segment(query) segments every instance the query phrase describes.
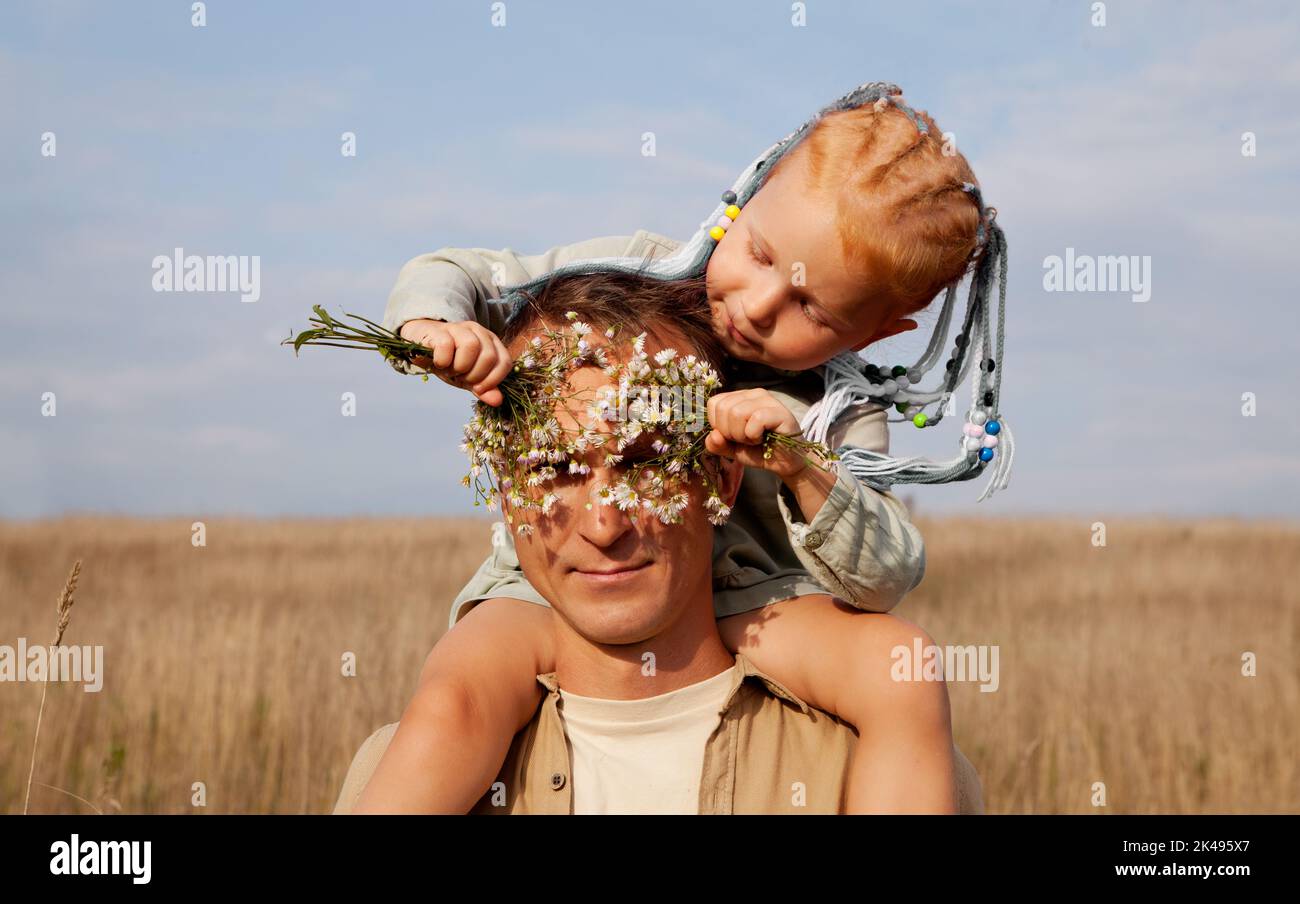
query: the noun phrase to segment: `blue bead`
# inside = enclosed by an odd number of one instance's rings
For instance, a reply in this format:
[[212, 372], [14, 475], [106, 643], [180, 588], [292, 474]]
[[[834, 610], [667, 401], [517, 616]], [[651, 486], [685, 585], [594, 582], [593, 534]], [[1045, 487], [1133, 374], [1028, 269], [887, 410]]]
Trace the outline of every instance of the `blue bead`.
[[996, 420], [990, 420], [985, 425], [985, 432], [989, 435], [997, 435], [1001, 429], [1000, 423]]
[[979, 455], [980, 460], [988, 463], [994, 456], [994, 449], [985, 447], [980, 450]]

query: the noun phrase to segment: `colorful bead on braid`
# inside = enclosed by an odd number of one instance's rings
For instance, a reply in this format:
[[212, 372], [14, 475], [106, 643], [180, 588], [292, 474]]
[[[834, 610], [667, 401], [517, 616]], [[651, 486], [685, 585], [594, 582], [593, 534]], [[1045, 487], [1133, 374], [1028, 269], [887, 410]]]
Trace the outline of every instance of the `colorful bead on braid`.
[[728, 205], [714, 225], [709, 229], [708, 233], [716, 242], [721, 240], [730, 226], [740, 214], [740, 207], [736, 205], [737, 197], [735, 191], [727, 190], [722, 195], [722, 201]]
[[1001, 432], [1001, 424], [996, 420], [988, 420], [986, 414], [978, 409], [971, 413], [969, 422], [964, 425], [964, 431], [963, 448], [968, 452], [978, 452], [980, 460], [986, 462], [991, 460], [994, 456], [994, 449], [999, 443], [997, 434]]

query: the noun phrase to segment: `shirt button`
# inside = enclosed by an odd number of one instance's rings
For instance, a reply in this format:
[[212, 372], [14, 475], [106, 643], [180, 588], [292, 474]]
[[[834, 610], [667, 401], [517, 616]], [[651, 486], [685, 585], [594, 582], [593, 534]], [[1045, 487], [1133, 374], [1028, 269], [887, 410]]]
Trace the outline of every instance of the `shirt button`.
[[817, 549], [822, 545], [824, 538], [820, 531], [813, 530], [806, 533], [803, 545], [809, 549]]
[[551, 786], [553, 790], [559, 790], [564, 787], [566, 779], [564, 774], [559, 772], [551, 774]]

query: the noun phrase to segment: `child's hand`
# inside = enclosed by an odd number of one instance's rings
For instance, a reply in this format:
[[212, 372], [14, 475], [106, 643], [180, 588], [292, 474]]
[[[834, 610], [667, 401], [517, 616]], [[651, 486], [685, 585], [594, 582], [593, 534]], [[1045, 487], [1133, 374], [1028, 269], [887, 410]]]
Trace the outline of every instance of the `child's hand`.
[[416, 365], [431, 371], [447, 384], [471, 391], [480, 401], [495, 407], [503, 403], [503, 395], [497, 387], [511, 371], [513, 359], [498, 336], [482, 325], [473, 321], [450, 323], [435, 320], [417, 319], [404, 323], [399, 332], [402, 338], [425, 345], [432, 350], [431, 357], [413, 359]]
[[801, 472], [808, 465], [799, 454], [789, 449], [776, 446], [770, 459], [764, 459], [763, 437], [768, 430], [795, 437], [802, 433], [800, 424], [793, 414], [766, 389], [754, 388], [743, 390], [717, 393], [708, 399], [707, 414], [712, 430], [706, 438], [706, 451], [734, 459], [745, 465], [769, 470], [784, 478]]

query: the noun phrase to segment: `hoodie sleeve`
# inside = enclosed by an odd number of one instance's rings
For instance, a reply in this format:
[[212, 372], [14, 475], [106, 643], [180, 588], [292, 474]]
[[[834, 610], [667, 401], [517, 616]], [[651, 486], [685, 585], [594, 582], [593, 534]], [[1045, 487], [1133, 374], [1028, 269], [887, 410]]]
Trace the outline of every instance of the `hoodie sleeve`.
[[[790, 491], [781, 484], [777, 502], [799, 561], [827, 588], [859, 609], [887, 613], [924, 578], [925, 552], [922, 535], [911, 521], [906, 506], [890, 492], [880, 492], [860, 483], [847, 469], [835, 462], [836, 480], [827, 500], [808, 523]], [[863, 404], [847, 410], [831, 428], [827, 443], [832, 449], [850, 445], [884, 453], [889, 449], [886, 410], [874, 404]], [[796, 400], [789, 400], [793, 412], [801, 418], [807, 406]]]
[[[507, 312], [502, 305], [489, 303], [501, 297], [502, 289], [521, 284], [572, 262], [589, 258], [630, 256], [651, 245], [656, 245], [659, 237], [642, 230], [631, 236], [606, 236], [554, 247], [540, 254], [525, 255], [508, 248], [499, 250], [480, 248], [445, 248], [416, 256], [405, 263], [388, 298], [382, 322], [383, 327], [397, 332], [407, 320], [428, 319], [450, 322], [475, 321], [498, 333], [503, 329]], [[407, 361], [389, 359], [392, 366], [401, 373], [420, 374], [428, 372]]]

